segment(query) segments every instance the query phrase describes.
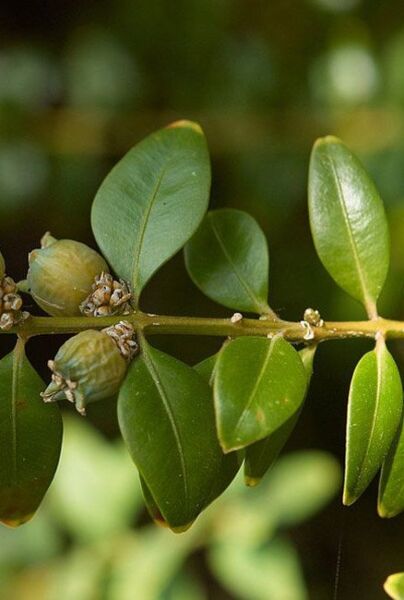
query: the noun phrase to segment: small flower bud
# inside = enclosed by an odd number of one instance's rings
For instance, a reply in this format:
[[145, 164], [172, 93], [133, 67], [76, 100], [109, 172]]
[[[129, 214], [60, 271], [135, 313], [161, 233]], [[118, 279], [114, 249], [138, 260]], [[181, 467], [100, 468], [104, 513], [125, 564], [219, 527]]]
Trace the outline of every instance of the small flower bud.
[[73, 316], [80, 315], [80, 305], [90, 292], [94, 279], [99, 274], [108, 270], [107, 264], [98, 253], [84, 244], [71, 240], [56, 240], [49, 234], [45, 234], [41, 241], [42, 248], [31, 252], [29, 256], [29, 268], [27, 278], [28, 285], [32, 296], [40, 307], [48, 313], [54, 316]]
[[[45, 402], [51, 402], [66, 399], [74, 403], [79, 413], [85, 416], [85, 408], [89, 403], [109, 398], [113, 396], [118, 392], [126, 372], [128, 361], [139, 348], [134, 338], [134, 331], [129, 323], [120, 324], [102, 331], [92, 330], [87, 330], [76, 335], [63, 344], [57, 353], [54, 360], [47, 363], [52, 373], [52, 380], [42, 395]], [[121, 353], [120, 346], [124, 349], [125, 354]]]

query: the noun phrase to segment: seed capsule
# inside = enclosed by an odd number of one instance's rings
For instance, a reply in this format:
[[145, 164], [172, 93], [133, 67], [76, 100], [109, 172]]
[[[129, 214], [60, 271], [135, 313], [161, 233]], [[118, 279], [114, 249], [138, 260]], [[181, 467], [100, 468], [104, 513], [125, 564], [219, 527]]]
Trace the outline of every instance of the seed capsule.
[[49, 234], [45, 234], [41, 241], [41, 249], [36, 249], [29, 254], [29, 268], [27, 278], [28, 287], [32, 296], [40, 307], [48, 313], [54, 316], [71, 316], [80, 315], [80, 305], [88, 295], [92, 287], [95, 277], [101, 273], [108, 271], [108, 266], [102, 257], [95, 251], [84, 244], [73, 240], [57, 240]]
[[[76, 335], [63, 344], [57, 353], [54, 360], [49, 361], [48, 365], [52, 373], [52, 381], [42, 395], [45, 402], [51, 402], [66, 399], [74, 403], [79, 413], [85, 415], [85, 408], [89, 403], [109, 398], [115, 395], [118, 391], [125, 375], [129, 359], [137, 352], [138, 348], [133, 329], [129, 323], [121, 322], [120, 324], [102, 331], [92, 330], [87, 330]], [[121, 353], [120, 344], [125, 351]]]

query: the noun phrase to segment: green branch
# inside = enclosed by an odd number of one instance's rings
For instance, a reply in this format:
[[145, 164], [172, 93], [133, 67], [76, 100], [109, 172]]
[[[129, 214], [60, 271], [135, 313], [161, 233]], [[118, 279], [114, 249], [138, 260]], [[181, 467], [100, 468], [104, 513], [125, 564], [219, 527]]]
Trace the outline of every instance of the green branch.
[[320, 342], [326, 340], [352, 338], [375, 338], [378, 331], [386, 338], [404, 338], [404, 322], [385, 319], [380, 317], [376, 319], [367, 321], [337, 322], [326, 322], [320, 327], [311, 326], [304, 322], [292, 322], [280, 320], [242, 318], [238, 320], [230, 318], [213, 318], [152, 315], [138, 311], [125, 316], [101, 317], [31, 317], [20, 325], [4, 333], [13, 333], [25, 338], [41, 335], [75, 333], [88, 329], [101, 329], [115, 324], [124, 319], [130, 322], [136, 330], [148, 335], [159, 334], [203, 335], [227, 337], [250, 336], [272, 336], [280, 333], [288, 342]]

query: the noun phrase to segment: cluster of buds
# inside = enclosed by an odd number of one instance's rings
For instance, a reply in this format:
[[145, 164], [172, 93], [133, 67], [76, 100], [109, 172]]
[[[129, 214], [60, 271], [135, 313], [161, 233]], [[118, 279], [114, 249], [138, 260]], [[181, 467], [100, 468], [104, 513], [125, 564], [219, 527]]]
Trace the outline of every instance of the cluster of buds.
[[130, 313], [130, 306], [129, 302], [131, 298], [131, 294], [127, 285], [123, 280], [114, 280], [113, 276], [107, 272], [103, 272], [98, 276], [96, 276], [89, 295], [80, 305], [80, 309], [81, 313], [87, 316], [93, 316], [98, 317], [116, 315], [126, 315]]
[[86, 407], [89, 403], [113, 397], [117, 394], [125, 376], [129, 362], [139, 350], [134, 331], [130, 323], [123, 321], [116, 325], [105, 329], [101, 331], [91, 330], [84, 331], [71, 338], [61, 346], [54, 359], [47, 363], [52, 373], [52, 380], [46, 390], [41, 394], [45, 402], [50, 402], [66, 399], [74, 404], [78, 412], [82, 415], [86, 415]]
[[0, 253], [0, 329], [7, 331], [30, 316], [28, 312], [22, 311], [22, 299], [18, 292], [17, 286], [13, 279], [5, 275], [5, 268], [4, 259]]

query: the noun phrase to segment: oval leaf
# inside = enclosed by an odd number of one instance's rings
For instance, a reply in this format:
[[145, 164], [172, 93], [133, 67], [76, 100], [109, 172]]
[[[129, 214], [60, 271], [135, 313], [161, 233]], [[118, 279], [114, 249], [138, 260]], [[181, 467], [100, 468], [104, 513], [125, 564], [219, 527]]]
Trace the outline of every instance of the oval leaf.
[[[290, 436], [300, 416], [303, 406], [303, 402], [298, 410], [282, 425], [269, 436], [251, 445], [246, 448], [244, 470], [245, 483], [249, 486], [254, 486], [258, 484], [269, 469], [274, 463]], [[308, 389], [312, 373], [314, 355], [316, 350], [316, 346], [308, 346], [300, 351], [299, 354], [306, 371], [307, 384], [306, 393]]]
[[269, 257], [266, 238], [255, 220], [243, 211], [231, 209], [222, 209], [208, 213], [198, 230], [185, 248], [185, 259], [187, 270], [195, 284], [211, 299], [229, 308], [258, 313], [266, 313], [269, 309], [267, 304]]
[[270, 435], [290, 419], [299, 408], [303, 400], [306, 388], [306, 374], [301, 360], [296, 350], [281, 337], [276, 336], [272, 339], [254, 337], [237, 339], [224, 346], [219, 356], [215, 373], [214, 392], [217, 427], [220, 442], [225, 452], [241, 448]]
[[375, 350], [369, 352], [362, 357], [355, 370], [352, 378], [349, 395], [347, 426], [345, 474], [343, 503], [349, 505], [356, 501], [368, 486], [378, 471], [392, 443], [400, 422], [402, 410], [402, 389], [400, 375], [394, 360], [385, 345], [384, 341], [381, 337], [377, 342]]
[[390, 518], [396, 516], [404, 510], [404, 420], [403, 417], [394, 441], [383, 464], [382, 468], [379, 488], [378, 505], [378, 512], [381, 517], [386, 518]]
[[383, 204], [373, 183], [358, 160], [341, 141], [330, 136], [318, 140], [314, 146], [311, 157], [309, 176], [309, 209], [311, 229], [316, 250], [324, 266], [333, 278], [344, 290], [363, 304], [372, 318], [376, 313], [376, 302], [385, 280], [389, 263], [389, 234]]
[[384, 589], [387, 594], [394, 600], [404, 600], [404, 573], [395, 573], [397, 574], [390, 575], [387, 579], [384, 584]]
[[[238, 472], [243, 461], [244, 457], [242, 452], [231, 452], [226, 454], [222, 452], [222, 460], [220, 468], [215, 481], [212, 486], [210, 496], [210, 501], [212, 501], [221, 495], [227, 488], [234, 479]], [[218, 354], [215, 354], [205, 359], [193, 367], [209, 385], [210, 387], [213, 385], [215, 372], [215, 367], [217, 362]], [[213, 407], [213, 395], [211, 391], [211, 401]]]
[[62, 421], [58, 407], [44, 404], [40, 396], [45, 386], [42, 381], [25, 356], [23, 343], [19, 341], [14, 350], [0, 361], [0, 521], [11, 526], [18, 526], [31, 518], [37, 509], [53, 478], [60, 456], [62, 437]]
[[210, 500], [211, 491], [222, 463], [222, 453], [216, 437], [214, 417], [210, 388], [194, 369], [144, 343], [140, 357], [132, 363], [120, 392], [118, 403], [118, 415], [120, 427], [130, 453], [151, 495], [165, 520], [173, 530], [180, 531], [188, 527]]
[[210, 164], [206, 142], [202, 130], [196, 123], [180, 121], [149, 136], [133, 148], [113, 169], [103, 182], [94, 200], [92, 211], [92, 228], [98, 244], [111, 265], [118, 275], [131, 284], [136, 298], [156, 270], [179, 250], [194, 233], [207, 209], [210, 189]]

